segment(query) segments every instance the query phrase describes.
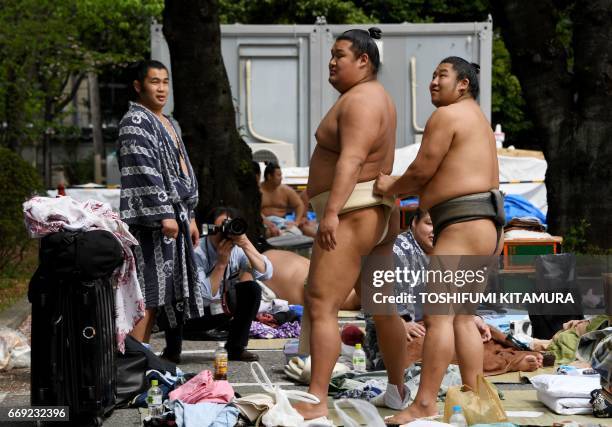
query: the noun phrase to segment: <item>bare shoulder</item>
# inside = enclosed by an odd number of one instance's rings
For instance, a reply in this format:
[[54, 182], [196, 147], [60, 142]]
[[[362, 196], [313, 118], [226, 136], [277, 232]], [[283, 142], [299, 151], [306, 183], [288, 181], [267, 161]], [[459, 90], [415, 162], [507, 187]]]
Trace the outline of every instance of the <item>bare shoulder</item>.
[[290, 194], [297, 193], [293, 188], [288, 185], [284, 184], [283, 183], [280, 187], [285, 194]]
[[374, 115], [381, 113], [383, 109], [381, 108], [387, 104], [389, 96], [379, 82], [372, 82], [358, 85], [343, 95], [343, 99], [341, 113], [363, 114]]
[[455, 104], [447, 106], [439, 107], [434, 111], [430, 117], [427, 122], [426, 127], [436, 127], [443, 126], [448, 127], [452, 126], [456, 123], [460, 116], [460, 112], [455, 108]]

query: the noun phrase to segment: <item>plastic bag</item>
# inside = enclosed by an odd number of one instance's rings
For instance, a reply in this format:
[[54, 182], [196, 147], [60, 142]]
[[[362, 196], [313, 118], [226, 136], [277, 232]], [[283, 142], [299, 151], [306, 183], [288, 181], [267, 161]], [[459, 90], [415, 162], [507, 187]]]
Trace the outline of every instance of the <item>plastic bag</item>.
[[[269, 426], [298, 427], [304, 423], [304, 419], [300, 413], [290, 405], [289, 399], [298, 400], [313, 404], [320, 403], [319, 399], [314, 395], [298, 390], [284, 390], [278, 386], [273, 384], [265, 372], [262, 366], [257, 362], [252, 362], [250, 366], [253, 377], [263, 390], [270, 394], [274, 397], [274, 405], [262, 416], [261, 421], [264, 425]], [[259, 374], [255, 371], [259, 369]]]
[[31, 350], [26, 337], [18, 331], [7, 328], [0, 328], [0, 371], [6, 370], [10, 370], [14, 368], [25, 368], [30, 366], [30, 357]]
[[457, 405], [461, 407], [468, 425], [483, 423], [490, 423], [503, 422], [507, 421], [506, 414], [501, 404], [498, 393], [494, 388], [482, 375], [478, 375], [476, 390], [471, 390], [466, 386], [453, 386], [448, 389], [445, 401], [444, 416], [444, 421], [448, 422], [451, 415], [453, 406]]
[[357, 410], [363, 420], [368, 427], [385, 427], [386, 425], [382, 418], [380, 416], [376, 407], [367, 401], [355, 399], [342, 399], [334, 402], [334, 407], [338, 415], [342, 421], [344, 427], [361, 427], [363, 423], [358, 422], [350, 416], [341, 408], [341, 404], [347, 403]]

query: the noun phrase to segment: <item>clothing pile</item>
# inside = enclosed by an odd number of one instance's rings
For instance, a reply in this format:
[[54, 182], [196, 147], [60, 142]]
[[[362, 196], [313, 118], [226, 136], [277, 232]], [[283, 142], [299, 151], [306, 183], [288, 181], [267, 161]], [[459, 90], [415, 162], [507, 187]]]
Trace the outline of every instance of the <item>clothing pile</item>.
[[117, 377], [116, 407], [146, 408], [148, 393], [152, 381], [156, 380], [161, 391], [164, 404], [164, 412], [161, 418], [145, 418], [144, 425], [175, 425], [181, 427], [198, 426], [234, 426], [238, 418], [238, 410], [230, 405], [234, 397], [234, 390], [227, 381], [215, 381], [210, 371], [205, 370], [197, 374], [184, 373], [173, 363], [158, 357], [150, 349], [130, 336], [125, 340], [126, 352], [116, 355]]
[[[334, 394], [334, 399], [347, 398], [347, 397], [367, 400], [369, 401], [380, 394], [387, 389], [387, 371], [371, 371], [364, 373], [360, 373], [352, 371], [332, 377], [329, 387], [330, 394]], [[412, 398], [416, 395], [421, 379], [421, 365], [413, 365], [405, 370], [404, 375], [404, 380], [405, 386]], [[438, 398], [442, 399], [450, 386], [458, 385], [462, 384], [459, 370], [457, 365], [450, 364], [444, 375], [438, 394]]]
[[300, 325], [297, 321], [285, 323], [275, 328], [256, 321], [252, 321], [250, 329], [250, 337], [270, 339], [275, 338], [295, 338], [300, 336], [300, 332], [301, 330]]
[[301, 331], [299, 322], [302, 312], [302, 306], [290, 306], [287, 301], [277, 298], [273, 291], [262, 283], [258, 281], [262, 291], [262, 297], [259, 310], [255, 321], [251, 322], [250, 333], [250, 337], [267, 339], [276, 338], [292, 338], [299, 337]]
[[593, 409], [590, 403], [591, 393], [592, 390], [599, 388], [599, 375], [582, 375], [585, 370], [577, 369], [578, 375], [539, 375], [531, 378], [530, 380], [537, 392], [537, 399], [557, 414], [568, 415], [591, 414]]
[[[170, 420], [178, 427], [198, 427], [202, 426], [225, 427], [233, 427], [238, 420], [239, 410], [231, 403], [234, 399], [234, 390], [227, 381], [215, 381], [210, 371], [205, 370], [196, 375], [184, 374], [177, 368], [177, 376], [164, 375], [156, 371], [147, 371], [147, 378], [149, 382], [154, 379], [158, 380], [158, 385], [162, 391], [162, 400], [164, 404], [164, 412], [161, 418], [161, 424], [171, 425]], [[134, 398], [130, 403], [130, 407], [147, 407], [147, 390]]]
[[124, 262], [113, 274], [112, 279], [115, 290], [115, 309], [116, 313], [115, 326], [116, 339], [118, 349], [123, 353], [125, 336], [132, 330], [134, 326], [144, 315], [144, 301], [137, 275], [135, 262], [132, 250], [132, 246], [137, 246], [138, 242], [129, 231], [127, 226], [112, 209], [108, 204], [93, 200], [79, 202], [67, 196], [55, 198], [34, 197], [23, 204], [26, 228], [32, 238], [41, 238], [49, 234], [64, 230], [71, 231], [105, 230], [111, 232], [122, 246]]

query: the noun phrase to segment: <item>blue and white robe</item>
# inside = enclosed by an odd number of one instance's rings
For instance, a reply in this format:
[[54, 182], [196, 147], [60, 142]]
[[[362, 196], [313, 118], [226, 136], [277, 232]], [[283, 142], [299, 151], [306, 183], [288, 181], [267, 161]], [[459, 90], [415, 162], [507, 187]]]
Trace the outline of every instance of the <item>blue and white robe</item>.
[[[130, 231], [141, 245], [134, 248], [140, 284], [147, 308], [165, 307], [171, 326], [177, 325], [174, 309], [184, 312], [183, 319], [201, 317], [203, 313], [202, 297], [198, 285], [189, 227], [198, 199], [197, 180], [189, 161], [177, 122], [168, 118], [178, 138], [178, 149], [171, 136], [157, 116], [139, 103], [131, 103], [119, 126], [118, 158], [121, 175], [120, 217], [130, 226]], [[162, 234], [160, 222], [164, 219], [175, 219], [179, 225], [178, 239], [167, 238]], [[179, 149], [182, 154], [189, 173], [184, 175], [180, 165]]]

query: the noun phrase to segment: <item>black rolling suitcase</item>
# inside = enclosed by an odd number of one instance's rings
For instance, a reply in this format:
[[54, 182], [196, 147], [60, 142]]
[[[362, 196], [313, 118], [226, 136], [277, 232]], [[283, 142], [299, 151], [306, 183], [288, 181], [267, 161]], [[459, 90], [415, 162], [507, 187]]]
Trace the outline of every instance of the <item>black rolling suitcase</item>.
[[115, 405], [116, 383], [114, 321], [115, 316], [113, 291], [110, 279], [113, 270], [123, 262], [121, 246], [112, 234], [99, 230], [84, 233], [66, 232], [54, 233], [42, 239], [40, 251], [40, 265], [30, 283], [28, 298], [32, 304], [32, 328], [31, 405], [36, 406], [68, 406], [71, 425], [101, 425], [105, 416], [109, 415]]

